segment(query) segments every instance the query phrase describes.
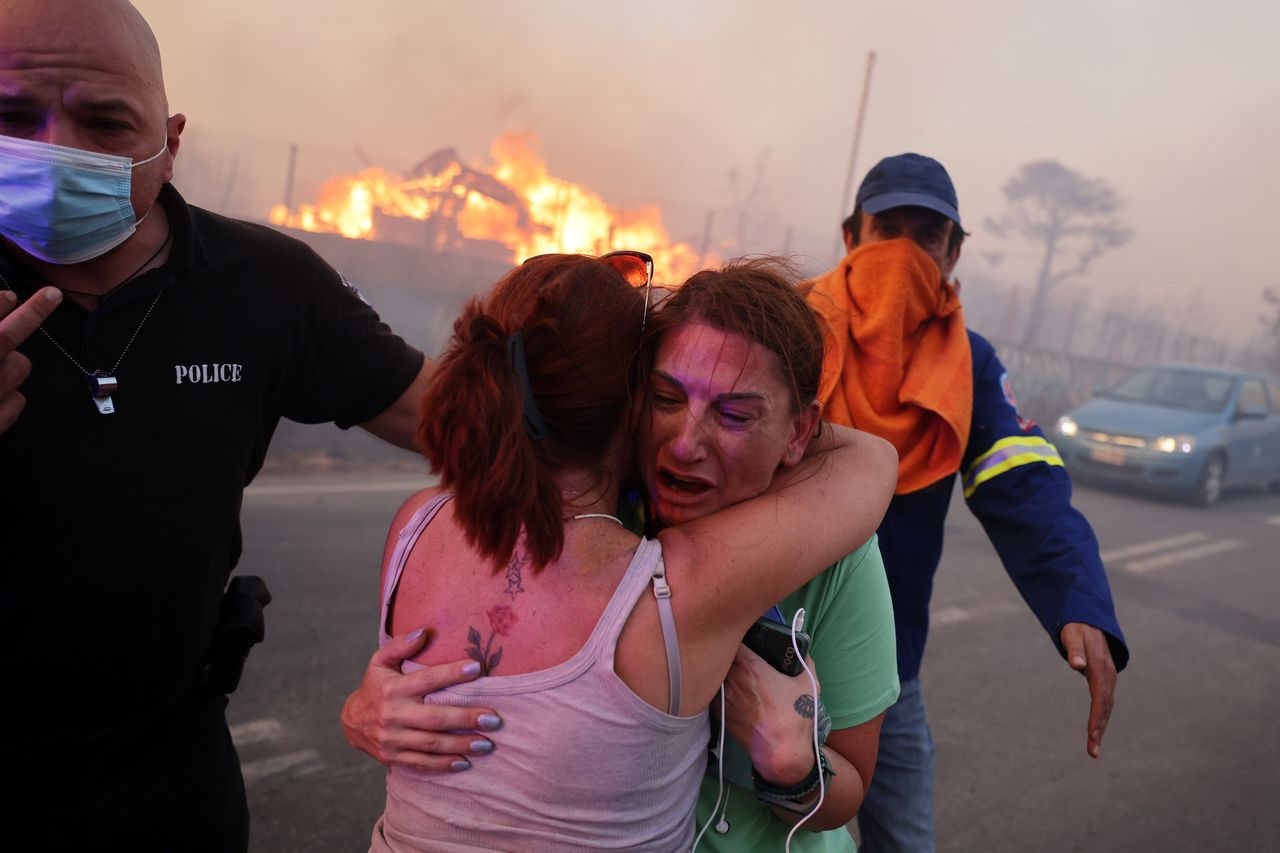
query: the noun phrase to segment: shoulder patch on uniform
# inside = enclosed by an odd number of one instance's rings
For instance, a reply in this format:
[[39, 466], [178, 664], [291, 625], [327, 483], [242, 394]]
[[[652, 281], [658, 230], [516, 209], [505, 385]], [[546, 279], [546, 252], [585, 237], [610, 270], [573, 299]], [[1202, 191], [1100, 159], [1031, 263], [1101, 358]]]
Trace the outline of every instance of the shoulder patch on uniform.
[[1024, 433], [1036, 426], [1034, 421], [1023, 417], [1018, 411], [1018, 406], [1007, 369], [1001, 375], [999, 381], [1004, 398], [1009, 405], [1014, 411], [1015, 417], [1020, 428]]
[[367, 306], [372, 307], [371, 303], [367, 300], [358, 288], [340, 272], [338, 272], [339, 277], [343, 285], [348, 289]]

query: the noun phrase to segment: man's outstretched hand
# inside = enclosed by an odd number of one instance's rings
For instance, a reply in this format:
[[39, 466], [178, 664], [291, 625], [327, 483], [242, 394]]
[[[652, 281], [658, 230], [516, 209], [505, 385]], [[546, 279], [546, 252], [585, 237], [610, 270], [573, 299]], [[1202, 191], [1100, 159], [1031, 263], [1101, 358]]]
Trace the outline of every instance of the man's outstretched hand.
[[1083, 673], [1087, 680], [1091, 698], [1087, 732], [1087, 753], [1094, 758], [1099, 758], [1101, 744], [1114, 704], [1117, 676], [1117, 672], [1105, 635], [1099, 628], [1081, 623], [1066, 623], [1059, 634], [1070, 668]]

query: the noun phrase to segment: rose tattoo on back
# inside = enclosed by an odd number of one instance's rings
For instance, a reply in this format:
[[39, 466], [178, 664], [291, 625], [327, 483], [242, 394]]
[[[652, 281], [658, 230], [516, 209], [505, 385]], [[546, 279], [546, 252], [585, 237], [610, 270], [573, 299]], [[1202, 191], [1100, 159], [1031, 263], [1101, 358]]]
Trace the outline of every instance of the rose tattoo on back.
[[502, 646], [493, 651], [493, 644], [496, 637], [507, 635], [514, 624], [519, 620], [512, 607], [501, 603], [488, 609], [487, 614], [490, 624], [490, 634], [481, 649], [482, 636], [480, 631], [473, 626], [468, 629], [468, 639], [469, 645], [466, 650], [469, 657], [481, 664], [481, 675], [488, 675], [498, 666], [502, 657]]

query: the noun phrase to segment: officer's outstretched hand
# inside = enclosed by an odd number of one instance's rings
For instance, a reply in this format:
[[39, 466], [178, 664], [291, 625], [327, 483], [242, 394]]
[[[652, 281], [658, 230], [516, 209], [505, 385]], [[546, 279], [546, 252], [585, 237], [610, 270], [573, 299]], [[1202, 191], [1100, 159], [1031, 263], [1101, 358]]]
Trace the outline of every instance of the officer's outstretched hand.
[[487, 738], [464, 730], [492, 731], [500, 727], [502, 721], [492, 709], [423, 704], [424, 695], [451, 685], [470, 681], [479, 675], [479, 663], [469, 660], [429, 666], [407, 674], [401, 673], [401, 662], [421, 651], [428, 644], [428, 631], [421, 629], [395, 639], [372, 656], [361, 686], [347, 698], [340, 717], [348, 743], [385, 764], [437, 771], [463, 771], [472, 766], [466, 756], [491, 753], [494, 744]]
[[1117, 674], [1108, 643], [1103, 632], [1097, 627], [1081, 623], [1068, 623], [1063, 626], [1060, 637], [1069, 665], [1086, 676], [1091, 697], [1091, 701], [1087, 732], [1087, 753], [1094, 758], [1099, 758], [1101, 744], [1114, 704]]
[[7, 290], [0, 291], [0, 435], [14, 424], [25, 405], [25, 398], [18, 390], [30, 374], [31, 362], [16, 349], [28, 338], [53, 311], [62, 299], [61, 291], [53, 287], [45, 287], [19, 306], [15, 292]]

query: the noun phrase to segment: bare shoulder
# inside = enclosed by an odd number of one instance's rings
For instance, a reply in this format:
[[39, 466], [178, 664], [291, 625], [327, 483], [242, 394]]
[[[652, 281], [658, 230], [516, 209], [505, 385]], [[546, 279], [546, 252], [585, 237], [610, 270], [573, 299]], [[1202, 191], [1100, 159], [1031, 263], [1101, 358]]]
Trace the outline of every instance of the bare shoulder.
[[390, 524], [384, 548], [383, 561], [383, 573], [385, 574], [386, 565], [395, 548], [401, 530], [418, 510], [430, 499], [441, 493], [442, 489], [438, 487], [431, 487], [415, 493], [406, 499], [397, 511]]
[[392, 521], [391, 527], [393, 531], [397, 531], [428, 501], [442, 492], [442, 488], [437, 486], [421, 490], [408, 497], [401, 505]]

